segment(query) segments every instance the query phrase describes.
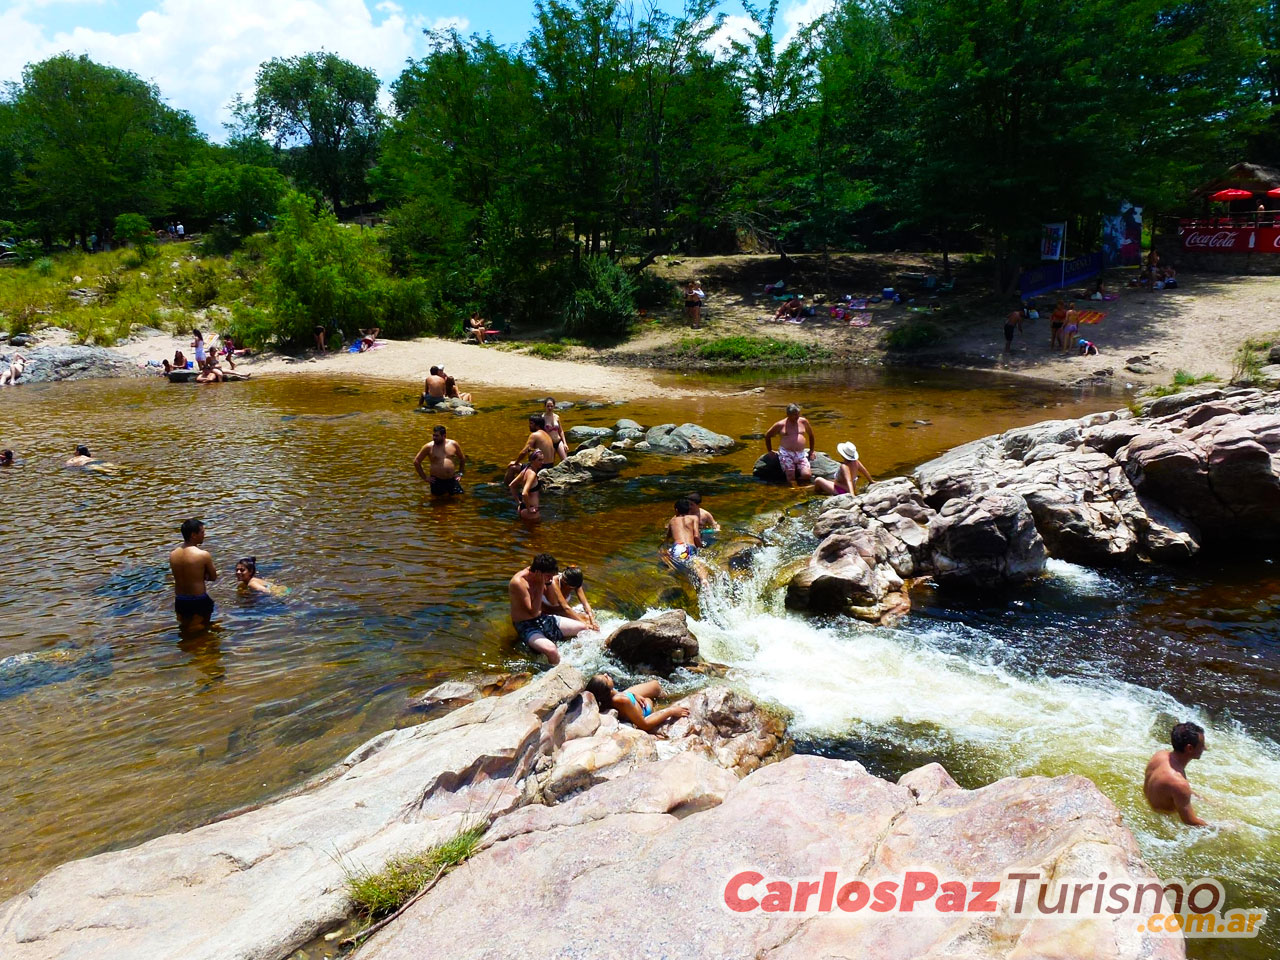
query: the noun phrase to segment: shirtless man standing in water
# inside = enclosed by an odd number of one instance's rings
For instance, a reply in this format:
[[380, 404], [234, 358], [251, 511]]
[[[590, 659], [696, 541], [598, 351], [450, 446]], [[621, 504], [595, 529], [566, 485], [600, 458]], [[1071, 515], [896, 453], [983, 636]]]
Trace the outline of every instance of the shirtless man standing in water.
[[1185, 772], [1188, 763], [1201, 757], [1205, 748], [1204, 729], [1192, 722], [1183, 722], [1173, 727], [1171, 737], [1173, 750], [1157, 752], [1147, 764], [1144, 780], [1144, 794], [1152, 809], [1161, 812], [1176, 812], [1186, 825], [1202, 827], [1210, 825], [1194, 813], [1191, 805], [1192, 791]]
[[[448, 495], [464, 492], [459, 480], [465, 470], [465, 456], [457, 442], [446, 438], [446, 428], [442, 425], [438, 425], [433, 428], [433, 439], [421, 448], [414, 460], [414, 467], [420, 477], [429, 483], [432, 495]], [[422, 462], [428, 458], [430, 463], [430, 477], [423, 471]]]
[[549, 582], [558, 571], [558, 563], [552, 555], [544, 553], [535, 556], [529, 566], [518, 572], [509, 582], [510, 616], [518, 637], [532, 652], [544, 655], [553, 667], [561, 661], [556, 644], [563, 639], [570, 638], [591, 627], [588, 623], [542, 611], [543, 596]]
[[789, 485], [794, 488], [799, 484], [808, 484], [811, 478], [811, 462], [814, 455], [814, 436], [808, 420], [800, 415], [800, 407], [793, 403], [787, 406], [785, 418], [774, 423], [766, 433], [764, 438], [767, 452], [773, 453], [772, 438], [779, 435], [778, 461]]
[[175, 587], [175, 611], [182, 627], [204, 628], [208, 626], [214, 610], [214, 602], [207, 594], [205, 584], [217, 580], [218, 576], [211, 555], [200, 547], [205, 538], [203, 521], [193, 518], [183, 522], [180, 529], [185, 543], [171, 552], [169, 559]]

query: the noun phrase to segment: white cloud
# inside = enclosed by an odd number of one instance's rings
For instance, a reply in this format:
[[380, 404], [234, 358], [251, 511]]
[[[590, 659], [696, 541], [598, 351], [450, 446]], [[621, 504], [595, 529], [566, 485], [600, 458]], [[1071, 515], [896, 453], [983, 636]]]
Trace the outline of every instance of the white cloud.
[[[777, 38], [779, 50], [783, 49], [795, 39], [803, 28], [835, 8], [835, 0], [793, 0], [785, 9], [780, 10], [774, 25], [774, 33]], [[705, 44], [705, 49], [718, 56], [726, 55], [731, 49], [731, 41], [746, 42], [748, 34], [756, 28], [751, 18], [744, 14], [733, 14], [725, 17], [721, 26]]]
[[132, 71], [155, 84], [171, 105], [193, 112], [201, 128], [215, 139], [223, 139], [222, 122], [229, 118], [227, 106], [236, 93], [251, 93], [258, 64], [273, 57], [287, 57], [321, 49], [332, 51], [360, 65], [373, 68], [386, 83], [398, 75], [406, 59], [422, 54], [424, 26], [468, 26], [465, 17], [442, 18], [429, 25], [424, 18], [407, 15], [397, 3], [383, 1], [372, 12], [365, 0], [160, 0], [156, 7], [140, 16], [133, 31], [117, 33], [82, 28], [52, 32], [31, 21], [29, 3], [12, 4], [0, 17], [0, 35], [7, 37], [0, 49], [0, 79], [18, 79], [23, 66], [63, 51], [84, 53], [98, 61]]
[[725, 17], [720, 27], [707, 41], [704, 48], [715, 56], [723, 56], [731, 52], [733, 40], [746, 44], [748, 35], [754, 28], [754, 23], [750, 17], [744, 15], [729, 15]]
[[832, 10], [835, 5], [835, 0], [800, 0], [800, 2], [794, 2], [781, 12], [780, 18], [785, 28], [780, 42], [783, 47], [792, 42], [803, 28]]

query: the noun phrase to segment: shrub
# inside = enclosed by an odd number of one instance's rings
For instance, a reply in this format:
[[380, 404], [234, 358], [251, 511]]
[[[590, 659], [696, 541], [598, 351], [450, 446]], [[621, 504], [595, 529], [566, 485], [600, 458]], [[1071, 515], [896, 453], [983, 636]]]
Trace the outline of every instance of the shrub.
[[591, 340], [610, 340], [623, 338], [629, 331], [636, 317], [635, 285], [630, 274], [607, 257], [592, 257], [585, 262], [564, 317], [565, 333]]
[[36, 273], [42, 277], [47, 277], [52, 274], [54, 267], [54, 261], [49, 257], [41, 257], [34, 262], [32, 266]]
[[463, 862], [473, 855], [485, 830], [485, 826], [473, 826], [460, 832], [449, 840], [435, 846], [420, 854], [396, 858], [390, 861], [378, 872], [347, 873], [346, 880], [347, 889], [357, 915], [369, 923], [391, 914], [446, 870]]
[[117, 241], [127, 242], [137, 250], [141, 258], [145, 258], [154, 244], [155, 240], [148, 220], [140, 214], [134, 213], [125, 213], [117, 216], [114, 221], [113, 234]]
[[229, 323], [225, 324], [226, 332], [232, 336], [237, 344], [251, 347], [255, 349], [261, 349], [271, 342], [276, 333], [274, 321], [270, 313], [264, 309], [241, 303], [232, 306], [232, 318]]
[[144, 262], [141, 256], [131, 251], [124, 254], [120, 260], [120, 265], [122, 269], [129, 270], [133, 270], [141, 268]]
[[635, 277], [635, 302], [637, 307], [652, 311], [678, 307], [682, 301], [681, 292], [676, 285], [645, 269]]
[[932, 345], [942, 338], [942, 329], [930, 321], [918, 320], [911, 320], [890, 331], [886, 336], [884, 342], [889, 349], [907, 351], [917, 350]]
[[1234, 384], [1253, 384], [1259, 379], [1263, 365], [1260, 356], [1251, 349], [1249, 345], [1245, 344], [1238, 348], [1233, 358], [1233, 367], [1230, 382]]
[[804, 363], [825, 355], [825, 350], [798, 342], [786, 342], [767, 337], [731, 336], [711, 341], [687, 340], [681, 342], [680, 346], [700, 359], [725, 363], [751, 364]]
[[529, 345], [524, 352], [529, 355], [545, 359], [556, 359], [561, 357], [569, 350], [568, 346], [562, 343], [548, 342], [540, 342]]
[[1176, 387], [1186, 387], [1208, 382], [1217, 382], [1221, 379], [1214, 374], [1196, 375], [1180, 368], [1176, 370], [1173, 379], [1173, 385]]
[[215, 268], [204, 265], [197, 265], [194, 269], [184, 274], [180, 290], [182, 301], [185, 305], [194, 309], [204, 309], [216, 302], [222, 283], [222, 276]]
[[211, 227], [203, 236], [197, 247], [199, 254], [206, 257], [215, 256], [227, 256], [233, 253], [240, 245], [240, 238], [224, 224], [218, 223]]

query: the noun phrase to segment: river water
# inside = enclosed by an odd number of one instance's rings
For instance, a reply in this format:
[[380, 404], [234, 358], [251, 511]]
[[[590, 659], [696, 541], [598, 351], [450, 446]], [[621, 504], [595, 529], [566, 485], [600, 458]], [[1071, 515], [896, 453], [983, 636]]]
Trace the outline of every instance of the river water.
[[[483, 392], [477, 417], [442, 419], [469, 457], [465, 497], [433, 502], [410, 465], [437, 418], [416, 413], [416, 385], [292, 377], [202, 388], [136, 380], [33, 386], [0, 394], [0, 444], [17, 450], [19, 466], [0, 474], [7, 522], [0, 599], [0, 773], [10, 790], [0, 792], [0, 898], [18, 892], [55, 864], [183, 828], [300, 782], [385, 728], [421, 721], [405, 707], [408, 695], [467, 672], [530, 668], [506, 624], [505, 581], [543, 549], [584, 567], [593, 604], [612, 619], [686, 602], [707, 657], [730, 665], [732, 682], [791, 711], [799, 749], [857, 759], [886, 777], [938, 759], [967, 787], [1012, 774], [1086, 774], [1119, 806], [1147, 858], [1163, 876], [1220, 876], [1231, 906], [1273, 906], [1280, 863], [1278, 722], [1280, 570], [1269, 560], [1104, 574], [1056, 562], [1042, 584], [992, 597], [916, 592], [914, 613], [895, 630], [787, 615], [781, 607], [780, 572], [808, 550], [814, 503], [749, 479], [763, 432], [790, 399], [803, 404], [824, 450], [852, 438], [875, 477], [897, 474], [961, 442], [1021, 424], [1109, 409], [1124, 402], [1117, 396], [1058, 391], [974, 375], [861, 369], [769, 376], [764, 393], [726, 396], [759, 380], [714, 379], [719, 395], [647, 400], [565, 412], [565, 425], [694, 421], [744, 440], [732, 454], [710, 460], [634, 456], [622, 479], [544, 502], [546, 522], [531, 530], [519, 522], [496, 480], [524, 439], [530, 392]], [[656, 547], [673, 498], [696, 487], [724, 525], [723, 543], [765, 535], [753, 573], [720, 580], [697, 602], [656, 565]], [[1201, 814], [1221, 827], [1193, 832], [1147, 812], [1140, 794], [1142, 767], [1176, 720], [1193, 717], [1208, 729], [1209, 751], [1190, 771]], [[202, 516], [223, 579], [210, 590], [220, 608], [209, 636], [181, 641], [172, 617], [166, 558], [184, 517]], [[284, 597], [238, 598], [230, 582], [236, 556], [257, 555], [260, 574], [290, 588]], [[1193, 957], [1274, 956], [1274, 934], [1260, 941], [1192, 943]], [[120, 467], [113, 476], [62, 468], [77, 442]], [[595, 640], [576, 641], [566, 657], [589, 669], [600, 661]]]

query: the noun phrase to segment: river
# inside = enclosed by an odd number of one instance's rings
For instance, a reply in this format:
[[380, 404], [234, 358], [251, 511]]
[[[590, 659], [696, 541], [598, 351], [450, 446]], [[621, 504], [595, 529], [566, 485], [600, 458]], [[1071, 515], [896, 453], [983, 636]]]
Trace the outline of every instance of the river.
[[[764, 532], [769, 543], [750, 577], [719, 581], [694, 609], [705, 656], [732, 666], [731, 681], [792, 711], [799, 749], [853, 758], [889, 777], [936, 758], [966, 787], [1011, 774], [1085, 773], [1119, 806], [1149, 860], [1163, 876], [1220, 876], [1233, 906], [1272, 906], [1280, 856], [1277, 731], [1279, 570], [1269, 561], [1101, 573], [1055, 562], [1042, 584], [993, 597], [915, 593], [916, 611], [896, 630], [784, 613], [775, 574], [808, 549], [813, 504], [748, 477], [764, 431], [790, 399], [803, 404], [824, 449], [851, 438], [877, 478], [900, 473], [954, 445], [1008, 427], [1121, 406], [1122, 396], [1061, 391], [972, 374], [857, 369], [769, 376], [764, 394], [664, 398], [565, 412], [565, 425], [694, 421], [744, 440], [732, 454], [710, 460], [634, 456], [622, 479], [544, 502], [547, 522], [529, 531], [495, 482], [523, 440], [532, 392], [494, 391], [477, 396], [478, 416], [437, 418], [416, 413], [416, 386], [298, 376], [204, 388], [128, 380], [34, 386], [0, 394], [0, 445], [16, 449], [20, 465], [0, 475], [5, 496], [4, 575], [0, 580], [0, 771], [11, 790], [0, 793], [0, 898], [18, 892], [55, 864], [183, 828], [301, 782], [380, 730], [421, 720], [405, 708], [408, 695], [467, 672], [529, 668], [506, 623], [505, 582], [535, 551], [584, 566], [592, 604], [615, 620], [690, 599], [656, 566], [656, 544], [675, 497], [696, 486], [725, 526], [724, 541]], [[1175, 720], [1193, 717], [1208, 728], [1209, 751], [1190, 771], [1204, 817], [1225, 826], [1197, 833], [1147, 812], [1139, 794], [1142, 767]], [[206, 639], [179, 641], [165, 560], [184, 517], [201, 516], [224, 579], [214, 586], [219, 625]], [[411, 469], [411, 458], [439, 419], [469, 455], [466, 496], [433, 502]], [[236, 556], [257, 555], [260, 574], [290, 588], [284, 597], [239, 598], [229, 583]], [[1192, 943], [1193, 957], [1273, 956], [1276, 939], [1237, 944]], [[77, 442], [120, 467], [114, 476], [62, 468]], [[567, 657], [591, 668], [600, 656], [590, 640], [571, 646]], [[716, 377], [712, 385], [726, 393], [759, 381]]]

